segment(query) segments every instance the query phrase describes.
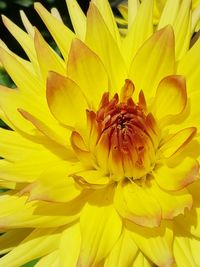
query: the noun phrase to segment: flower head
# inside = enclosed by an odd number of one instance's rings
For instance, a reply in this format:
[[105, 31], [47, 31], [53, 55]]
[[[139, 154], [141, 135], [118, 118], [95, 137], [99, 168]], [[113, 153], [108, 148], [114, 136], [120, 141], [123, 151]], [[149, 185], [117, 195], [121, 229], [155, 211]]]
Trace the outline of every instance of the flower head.
[[[130, 9], [129, 23], [126, 36], [121, 36], [111, 9], [107, 0], [92, 0], [86, 17], [75, 0], [68, 0], [67, 3], [75, 33], [65, 26], [57, 12], [49, 13], [40, 3], [36, 3], [35, 7], [57, 44], [62, 56], [57, 55], [43, 38], [37, 29], [31, 25], [24, 13], [21, 14], [27, 34], [7, 18], [3, 17], [4, 24], [25, 50], [29, 60], [22, 59], [1, 43], [0, 60], [16, 85], [15, 90], [0, 86], [0, 97], [1, 117], [11, 130], [0, 129], [0, 148], [2, 160], [0, 166], [0, 186], [9, 190], [0, 194], [0, 230], [4, 234], [0, 236], [0, 251], [7, 254], [0, 259], [0, 266], [20, 266], [33, 259], [39, 259], [37, 266], [81, 267], [100, 266], [110, 267], [147, 266], [199, 266], [198, 252], [200, 245], [200, 204], [199, 159], [200, 153], [199, 124], [199, 76], [200, 40], [190, 47], [190, 41], [200, 17], [191, 12], [191, 4], [189, 0], [177, 1], [168, 0], [157, 26], [153, 26], [153, 0], [143, 0], [136, 10]], [[174, 3], [179, 7], [172, 12], [172, 7]], [[133, 4], [138, 1], [128, 1]]]

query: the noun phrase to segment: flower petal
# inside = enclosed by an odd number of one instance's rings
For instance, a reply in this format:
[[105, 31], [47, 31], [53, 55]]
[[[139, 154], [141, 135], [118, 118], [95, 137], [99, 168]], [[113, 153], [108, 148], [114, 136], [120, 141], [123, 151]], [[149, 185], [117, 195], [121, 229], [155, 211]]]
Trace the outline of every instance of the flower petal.
[[127, 222], [127, 226], [131, 233], [131, 235], [134, 241], [145, 256], [149, 258], [155, 264], [158, 266], [171, 266], [174, 260], [173, 259], [172, 245], [173, 239], [173, 233], [171, 228], [171, 223], [163, 221], [161, 225], [158, 227], [152, 228], [142, 227], [133, 223], [129, 222]]
[[[2, 258], [1, 259], [0, 263], [0, 267], [10, 266], [14, 266], [13, 264], [14, 262], [15, 266], [20, 266], [36, 258], [38, 258], [51, 252], [56, 248], [58, 247], [59, 241], [61, 234], [59, 229], [57, 230], [47, 229], [49, 230], [43, 229], [36, 229], [15, 248], [9, 253], [7, 254]], [[29, 253], [26, 252], [29, 251]]]
[[86, 115], [87, 103], [80, 89], [77, 84], [70, 79], [60, 75], [54, 72], [50, 72], [48, 77], [47, 84], [47, 99], [49, 107], [52, 113], [58, 121], [68, 126], [74, 127], [79, 121], [82, 125], [86, 124]]
[[85, 40], [86, 28], [86, 18], [85, 14], [84, 14], [76, 0], [66, 0], [67, 5], [70, 16], [71, 21], [73, 25], [74, 30], [76, 34], [80, 39], [84, 41]]
[[46, 256], [42, 257], [34, 266], [35, 267], [46, 267], [44, 266], [53, 267], [59, 267], [59, 252], [58, 250], [54, 250], [54, 251], [50, 253]]
[[158, 201], [151, 194], [148, 187], [144, 188], [140, 187], [136, 183], [132, 182], [133, 183], [129, 182], [126, 184], [119, 183], [117, 187], [114, 202], [116, 208], [121, 215], [123, 217], [139, 225], [143, 226], [152, 227], [160, 225], [161, 215], [161, 209]]
[[[128, 68], [129, 68], [134, 56], [143, 43], [152, 35], [153, 31], [153, 1], [151, 0], [144, 0], [140, 5], [137, 12], [136, 16], [133, 21], [133, 23], [130, 23], [127, 35], [125, 37], [122, 43], [122, 49]], [[130, 7], [129, 10], [133, 8], [134, 7]]]
[[135, 260], [135, 258], [138, 251], [138, 249], [136, 245], [130, 235], [129, 231], [126, 229], [124, 229], [119, 239], [115, 245], [106, 259], [105, 264], [104, 266], [107, 267], [122, 267], [120, 266], [126, 267], [133, 266], [131, 265]]
[[172, 219], [178, 215], [180, 214], [184, 214], [184, 212], [186, 208], [190, 210], [192, 206], [193, 202], [192, 196], [188, 191], [187, 189], [180, 190], [176, 192], [168, 192], [163, 190], [157, 185], [155, 181], [151, 181], [151, 185], [150, 189], [155, 197], [159, 203], [161, 207], [162, 213], [162, 218], [165, 219]]
[[194, 182], [198, 177], [199, 167], [199, 163], [194, 159], [187, 157], [176, 167], [168, 167], [167, 165], [163, 165], [161, 166], [153, 172], [154, 177], [159, 186], [165, 190], [174, 191], [179, 190], [184, 188], [188, 185]]
[[[65, 60], [67, 61], [69, 51], [72, 39], [75, 37], [75, 34], [60, 21], [49, 13], [43, 6], [41, 3], [38, 2], [34, 4], [34, 6], [36, 10], [42, 19], [48, 29], [55, 40]], [[65, 38], [62, 37], [65, 36]]]
[[145, 257], [143, 253], [139, 252], [135, 260], [134, 261], [132, 266], [130, 267], [139, 267], [137, 266], [144, 267], [151, 267], [156, 266], [152, 264], [154, 263], [152, 263]]
[[112, 204], [112, 194], [109, 189], [105, 190], [101, 190], [95, 191], [91, 197], [90, 202], [86, 204], [82, 211], [80, 220], [81, 234], [82, 239], [80, 253], [78, 262], [78, 266], [82, 266], [87, 267], [95, 265], [101, 261], [111, 250], [117, 241], [121, 233], [122, 222], [119, 216], [115, 210]]
[[[132, 80], [135, 86], [137, 94], [141, 90], [149, 97], [153, 96], [160, 81], [164, 77], [173, 74], [175, 71], [175, 62], [174, 41], [174, 37], [173, 30], [169, 25], [163, 29], [156, 32], [148, 39], [138, 51], [132, 62], [129, 73], [128, 78]], [[140, 63], [142, 62], [147, 62], [144, 64]]]
[[75, 179], [80, 178], [84, 180], [86, 182], [90, 184], [97, 185], [104, 185], [108, 184], [110, 180], [109, 177], [104, 175], [101, 171], [95, 170], [88, 170], [86, 171], [82, 171], [75, 174], [73, 176]]
[[170, 115], [176, 115], [182, 112], [185, 107], [187, 102], [186, 87], [185, 81], [184, 77], [175, 75], [173, 76], [169, 76], [161, 80], [161, 81], [158, 86], [155, 97], [152, 104], [152, 112], [155, 117], [159, 120], [164, 118], [165, 116]]
[[61, 236], [59, 251], [60, 249], [60, 260], [59, 267], [67, 267], [65, 266], [73, 267], [77, 266], [78, 257], [79, 257], [81, 242], [81, 238], [80, 225], [81, 224], [77, 223], [73, 225], [64, 230]]
[[[102, 96], [108, 89], [108, 76], [102, 63], [98, 56], [84, 44], [84, 43], [77, 39], [75, 39], [72, 43], [71, 49], [70, 49], [68, 62], [67, 67], [67, 73], [70, 78], [78, 84], [83, 92], [89, 103], [91, 108], [97, 109], [100, 103]], [[97, 77], [101, 77], [100, 79]]]
[[[35, 28], [35, 32], [34, 39], [35, 49], [37, 54], [37, 58], [41, 72], [43, 78], [46, 82], [48, 71], [54, 71], [59, 73], [63, 75], [66, 73], [66, 68], [64, 63], [62, 60], [56, 53], [46, 42], [43, 38], [39, 31]], [[48, 63], [47, 65], [46, 59], [48, 59]]]
[[127, 77], [125, 65], [119, 49], [116, 43], [108, 29], [104, 21], [95, 4], [91, 3], [87, 15], [87, 21], [86, 44], [99, 56], [103, 63], [109, 75], [111, 86], [110, 84], [110, 89], [113, 95], [117, 92], [119, 92], [124, 83], [124, 81]]

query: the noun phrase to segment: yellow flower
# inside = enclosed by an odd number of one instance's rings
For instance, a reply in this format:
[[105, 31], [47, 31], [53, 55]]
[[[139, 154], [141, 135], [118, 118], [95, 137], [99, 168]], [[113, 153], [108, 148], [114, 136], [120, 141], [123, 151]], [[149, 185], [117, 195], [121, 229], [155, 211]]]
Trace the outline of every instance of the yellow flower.
[[[191, 16], [190, 1], [176, 1], [168, 0], [156, 29], [153, 25], [153, 0], [144, 0], [132, 16], [126, 37], [121, 37], [112, 12], [107, 0], [92, 0], [86, 18], [75, 0], [68, 0], [67, 3], [75, 33], [66, 27], [55, 9], [51, 14], [39, 3], [35, 3], [35, 8], [55, 40], [63, 57], [59, 57], [46, 42], [36, 28], [31, 25], [24, 13], [20, 13], [28, 34], [22, 30], [7, 18], [3, 17], [4, 24], [22, 46], [29, 60], [21, 58], [12, 52], [2, 42], [0, 56], [1, 62], [18, 88], [12, 89], [0, 86], [0, 97], [1, 117], [11, 129], [0, 131], [0, 148], [2, 160], [0, 162], [0, 187], [10, 189], [0, 194], [0, 231], [0, 248], [1, 254], [8, 253], [0, 259], [0, 267], [18, 267], [33, 259], [39, 259], [36, 267], [102, 267], [141, 267], [158, 266], [162, 267], [175, 266], [179, 267], [200, 266], [199, 254], [200, 246], [200, 201], [199, 160], [200, 156], [199, 117], [200, 44], [199, 40], [189, 49], [190, 41], [198, 20]], [[172, 9], [172, 5], [180, 5], [179, 9]]]

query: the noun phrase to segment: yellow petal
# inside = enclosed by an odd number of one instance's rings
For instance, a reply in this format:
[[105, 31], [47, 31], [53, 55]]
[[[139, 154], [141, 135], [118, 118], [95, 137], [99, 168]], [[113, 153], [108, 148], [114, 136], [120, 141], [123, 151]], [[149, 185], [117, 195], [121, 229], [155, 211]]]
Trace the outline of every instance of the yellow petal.
[[161, 81], [158, 86], [154, 100], [152, 104], [152, 112], [158, 120], [163, 119], [165, 116], [170, 115], [176, 115], [182, 112], [186, 105], [187, 99], [186, 90], [186, 86], [184, 77], [180, 76], [174, 76], [176, 75], [172, 76], [169, 76], [161, 80]]
[[122, 267], [120, 266], [126, 267], [133, 266], [131, 265], [135, 260], [135, 258], [138, 251], [138, 249], [136, 245], [130, 235], [129, 231], [126, 229], [124, 229], [119, 239], [115, 245], [106, 259], [105, 264], [104, 266], [107, 267]]
[[20, 244], [9, 253], [4, 256], [0, 261], [0, 267], [10, 266], [20, 266], [36, 258], [38, 258], [51, 252], [58, 247], [59, 241], [61, 235], [59, 230], [47, 229], [49, 230], [43, 229], [36, 229], [26, 238], [23, 240], [21, 244]]
[[177, 73], [185, 76], [187, 80], [187, 81], [188, 95], [189, 93], [200, 89], [199, 88], [197, 81], [199, 77], [200, 68], [199, 64], [200, 56], [200, 39], [198, 39], [195, 43], [184, 55], [179, 62], [177, 66]]
[[192, 251], [190, 245], [189, 239], [188, 237], [180, 236], [176, 236], [175, 238], [173, 247], [175, 260], [177, 264], [177, 266], [186, 267], [198, 267], [198, 265], [196, 264], [192, 255]]
[[1, 255], [6, 253], [13, 249], [24, 239], [29, 235], [32, 230], [30, 229], [15, 229], [7, 232], [0, 236], [0, 253]]
[[109, 189], [101, 190], [95, 191], [91, 197], [90, 202], [85, 205], [81, 214], [80, 222], [81, 232], [81, 237], [82, 237], [80, 253], [78, 263], [78, 265], [82, 266], [87, 267], [95, 265], [101, 261], [111, 250], [117, 241], [120, 235], [121, 231], [122, 224], [121, 220], [119, 216], [115, 210], [112, 204], [112, 194]]
[[153, 174], [159, 186], [165, 190], [175, 191], [178, 190], [182, 189], [188, 185], [194, 182], [198, 178], [199, 164], [196, 160], [191, 158], [187, 157], [176, 167], [169, 167], [166, 165], [164, 165], [160, 167], [153, 172]]
[[121, 40], [118, 28], [116, 23], [115, 18], [112, 11], [110, 4], [107, 0], [100, 0], [102, 1], [96, 0], [92, 0], [92, 1], [98, 9], [107, 27], [118, 45], [120, 45], [121, 41]]
[[176, 153], [182, 151], [185, 147], [192, 139], [196, 133], [196, 128], [192, 127], [188, 128], [183, 129], [169, 137], [167, 140], [163, 140], [163, 144], [160, 147], [160, 151], [162, 151], [163, 155], [167, 158], [173, 157]]
[[[174, 37], [173, 30], [169, 25], [163, 29], [154, 33], [143, 45], [138, 51], [132, 62], [129, 73], [128, 77], [132, 80], [136, 88], [136, 92], [139, 93], [140, 90], [143, 90], [144, 94], [148, 96], [154, 95], [157, 87], [160, 81], [166, 76], [173, 74], [175, 70], [175, 65], [174, 42]], [[146, 62], [145, 64], [141, 64], [141, 62]]]
[[73, 176], [75, 179], [78, 178], [80, 179], [81, 178], [85, 181], [90, 184], [99, 185], [105, 185], [109, 183], [109, 177], [104, 175], [101, 171], [95, 170], [88, 170], [86, 171], [82, 171], [75, 174]]
[[152, 263], [145, 257], [143, 253], [139, 252], [136, 258], [131, 266], [132, 267], [140, 267], [138, 266], [143, 267], [152, 267], [154, 266], [153, 263]]
[[134, 241], [139, 248], [140, 248], [141, 252], [145, 254], [145, 256], [149, 258], [155, 265], [160, 266], [171, 266], [173, 262], [172, 241], [173, 243], [173, 233], [171, 228], [171, 224], [167, 222], [163, 222], [159, 227], [152, 228], [142, 227], [132, 223], [128, 222], [127, 221], [127, 226], [131, 233], [131, 235]]
[[76, 0], [66, 0], [67, 5], [70, 17], [74, 30], [76, 34], [80, 39], [84, 41], [85, 40], [86, 28], [86, 18], [85, 14], [84, 14]]
[[155, 181], [153, 181], [152, 180], [150, 189], [152, 192], [152, 196], [153, 194], [161, 206], [162, 214], [162, 218], [165, 219], [172, 219], [176, 216], [180, 214], [184, 214], [186, 208], [190, 210], [192, 206], [193, 202], [192, 196], [188, 191], [187, 189], [180, 190], [176, 192], [168, 192], [163, 190], [157, 185]]
[[[37, 55], [37, 57], [41, 72], [43, 78], [46, 82], [48, 71], [54, 71], [59, 73], [63, 75], [66, 73], [66, 70], [64, 62], [62, 60], [56, 53], [46, 42], [43, 38], [42, 36], [36, 28], [35, 27], [35, 31], [34, 40], [35, 48]], [[48, 59], [48, 63], [47, 65], [46, 59]]]
[[72, 267], [76, 267], [80, 251], [81, 241], [81, 239], [80, 224], [78, 223], [75, 224], [69, 227], [62, 233], [60, 243], [59, 249], [60, 253], [60, 260], [59, 267], [68, 267], [66, 266]]
[[47, 99], [50, 110], [57, 120], [66, 125], [73, 127], [79, 122], [83, 125], [86, 123], [86, 115], [87, 103], [80, 89], [77, 84], [70, 79], [53, 72], [50, 72], [48, 77], [47, 84]]
[[34, 47], [34, 43], [32, 38], [25, 32], [6, 17], [2, 15], [2, 19], [4, 23], [7, 28], [16, 39], [22, 47], [26, 53], [33, 65], [36, 72], [37, 74], [39, 69], [39, 68], [35, 51]]
[[199, 255], [200, 247], [200, 239], [194, 238], [193, 237], [189, 239], [190, 246], [192, 254], [192, 256], [196, 265], [196, 266], [200, 266], [200, 259]]
[[23, 24], [27, 32], [31, 37], [32, 38], [34, 38], [34, 28], [32, 24], [31, 23], [23, 10], [20, 10], [20, 16]]
[[53, 252], [48, 254], [48, 255], [41, 258], [34, 266], [35, 267], [59, 267], [59, 252], [58, 250], [54, 250]]
[[[3, 49], [1, 47], [0, 52], [0, 60], [8, 73], [12, 78], [12, 79], [20, 90], [24, 93], [27, 94], [27, 90], [30, 96], [31, 95], [38, 98], [38, 96], [42, 95], [44, 92], [44, 87], [40, 79], [26, 68], [26, 65], [23, 65], [21, 61], [20, 63], [18, 60]], [[37, 86], [34, 85], [38, 84], [37, 85]]]
[[119, 183], [117, 187], [114, 202], [116, 208], [121, 215], [125, 218], [135, 223], [143, 226], [152, 227], [160, 225], [161, 215], [161, 209], [158, 201], [152, 196], [148, 187], [144, 188], [139, 186], [133, 182], [130, 182], [126, 184]]
[[88, 12], [87, 21], [86, 44], [99, 56], [103, 63], [109, 75], [111, 86], [110, 84], [110, 89], [113, 94], [119, 92], [124, 83], [124, 81], [127, 77], [125, 66], [124, 62], [119, 49], [116, 43], [108, 29], [104, 21], [95, 4], [91, 3]]
[[[98, 56], [83, 43], [79, 39], [75, 39], [72, 43], [71, 49], [70, 50], [68, 63], [67, 68], [67, 73], [70, 78], [78, 84], [83, 92], [89, 103], [91, 108], [97, 109], [100, 103], [102, 96], [108, 89], [108, 76], [102, 63]], [[98, 78], [101, 77], [101, 79]]]
[[[36, 127], [36, 129], [37, 129], [46, 136], [48, 137], [59, 144], [66, 146], [68, 143], [69, 145], [69, 139], [71, 132], [58, 124], [54, 122], [54, 124], [48, 124], [45, 120], [43, 121], [35, 117], [35, 116], [28, 112], [20, 108], [18, 108], [18, 110], [23, 117]], [[48, 125], [49, 125], [51, 126], [49, 127]]]
[[56, 227], [64, 225], [72, 222], [78, 219], [80, 215], [79, 213], [85, 200], [82, 199], [77, 201], [73, 201], [69, 204], [65, 203], [50, 203], [37, 201], [27, 202], [27, 197], [25, 196], [20, 197], [15, 195], [4, 194], [0, 199], [1, 210], [0, 211], [0, 228], [3, 229], [26, 228], [34, 228], [38, 227], [41, 228], [52, 227]]
[[[60, 21], [56, 18], [51, 15], [42, 5], [42, 4], [38, 2], [39, 3], [35, 3], [34, 6], [36, 10], [42, 19], [48, 29], [56, 42], [65, 60], [67, 61], [69, 51], [72, 39], [75, 37], [74, 33], [68, 28]], [[65, 36], [65, 38], [62, 37]]]
[[126, 36], [122, 43], [122, 49], [124, 57], [125, 57], [128, 68], [129, 68], [134, 56], [142, 44], [150, 37], [153, 32], [153, 1], [151, 0], [144, 0], [140, 5], [138, 9], [137, 14], [131, 26], [130, 27]]
[[29, 192], [29, 196], [28, 200], [30, 201], [35, 200], [40, 200], [56, 202], [67, 202], [72, 200], [79, 196], [81, 193], [81, 189], [79, 185], [74, 182], [74, 179], [70, 177], [69, 178], [67, 174], [70, 170], [70, 163], [63, 161], [58, 164], [54, 164], [54, 166], [49, 168], [48, 171], [43, 172], [39, 179], [22, 190], [22, 194]]

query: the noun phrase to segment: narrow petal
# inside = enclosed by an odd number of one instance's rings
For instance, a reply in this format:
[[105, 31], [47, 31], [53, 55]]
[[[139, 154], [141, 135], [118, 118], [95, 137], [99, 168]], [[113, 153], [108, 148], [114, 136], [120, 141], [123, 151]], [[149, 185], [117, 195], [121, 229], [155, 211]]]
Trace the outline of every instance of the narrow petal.
[[138, 249], [136, 245], [130, 235], [129, 231], [126, 229], [124, 229], [119, 239], [111, 251], [109, 255], [106, 259], [104, 267], [120, 267], [122, 266], [125, 267], [133, 266], [131, 265], [135, 260], [135, 258], [138, 251]]
[[133, 239], [136, 244], [140, 249], [152, 262], [158, 266], [171, 266], [174, 260], [173, 259], [172, 245], [173, 241], [173, 233], [171, 228], [171, 224], [167, 222], [163, 222], [159, 227], [152, 228], [142, 227], [132, 223], [127, 222], [127, 226], [130, 231], [131, 231], [131, 235]]
[[21, 244], [20, 244], [9, 253], [4, 256], [0, 261], [0, 267], [10, 266], [14, 266], [13, 264], [14, 262], [15, 266], [20, 266], [36, 258], [38, 258], [51, 252], [58, 247], [59, 241], [61, 235], [59, 230], [56, 231], [51, 229], [46, 230], [42, 229], [36, 229], [26, 238], [23, 240]]
[[94, 3], [90, 3], [90, 6], [88, 11], [87, 20], [86, 44], [99, 56], [103, 63], [109, 75], [111, 86], [110, 84], [110, 89], [113, 94], [119, 92], [124, 83], [124, 81], [127, 77], [125, 65], [119, 49], [116, 43], [108, 29], [102, 17]]
[[[55, 123], [53, 124], [47, 124], [46, 121], [43, 121], [39, 119], [30, 113], [20, 108], [18, 108], [19, 113], [27, 120], [37, 128], [35, 129], [37, 129], [46, 136], [50, 138], [52, 140], [64, 146], [66, 146], [68, 143], [70, 135], [71, 132], [58, 124]], [[51, 126], [49, 127], [48, 125], [49, 125]]]
[[197, 180], [198, 176], [199, 167], [199, 163], [194, 159], [188, 157], [183, 160], [177, 167], [169, 167], [166, 165], [161, 166], [161, 167], [154, 171], [153, 174], [159, 186], [165, 190], [174, 191], [179, 190], [184, 188], [188, 185], [192, 183]]
[[58, 121], [68, 126], [74, 127], [79, 121], [84, 127], [86, 121], [86, 115], [87, 103], [78, 85], [70, 79], [53, 72], [50, 72], [48, 77], [47, 84], [47, 99], [49, 107], [52, 113]]
[[180, 76], [169, 76], [163, 79], [162, 79], [158, 86], [155, 97], [152, 104], [152, 112], [155, 117], [159, 120], [164, 118], [165, 116], [170, 115], [176, 115], [182, 112], [186, 105], [187, 101], [186, 89], [186, 85], [184, 77]]
[[34, 43], [32, 38], [25, 32], [6, 17], [2, 15], [2, 19], [4, 23], [7, 28], [16, 39], [22, 47], [26, 53], [33, 65], [36, 72], [37, 74], [39, 69], [39, 68], [35, 51], [34, 47]]
[[194, 238], [193, 237], [189, 239], [190, 246], [192, 254], [192, 256], [196, 265], [199, 266], [200, 266], [200, 260], [199, 256], [200, 246], [200, 239]]
[[89, 203], [86, 204], [82, 211], [80, 220], [81, 234], [82, 239], [80, 253], [78, 262], [78, 266], [83, 267], [87, 267], [95, 265], [105, 258], [117, 241], [121, 233], [122, 222], [119, 216], [111, 203], [112, 201], [112, 194], [109, 189], [99, 192], [95, 191], [91, 198]]
[[1, 255], [6, 253], [13, 249], [24, 239], [31, 233], [32, 229], [15, 229], [7, 232], [0, 236], [0, 253]]
[[52, 267], [59, 267], [59, 252], [58, 250], [54, 250], [54, 251], [50, 253], [46, 256], [42, 257], [34, 266], [35, 267], [47, 267], [45, 266]]
[[125, 184], [119, 183], [117, 187], [114, 202], [116, 208], [120, 214], [120, 215], [129, 220], [135, 223], [143, 226], [152, 227], [160, 225], [161, 215], [161, 208], [158, 201], [151, 194], [148, 188], [143, 188], [134, 183], [130, 183]]
[[[66, 68], [64, 63], [61, 59], [56, 53], [46, 42], [43, 38], [42, 36], [36, 28], [35, 27], [35, 31], [34, 40], [35, 48], [37, 55], [37, 57], [41, 72], [43, 78], [46, 82], [48, 71], [54, 71], [59, 73], [60, 74], [64, 75], [66, 72]], [[48, 59], [48, 63], [47, 65], [46, 59]]]
[[96, 0], [92, 0], [92, 1], [98, 9], [101, 15], [102, 16], [105, 23], [113, 37], [118, 45], [120, 45], [121, 41], [120, 35], [119, 32], [114, 15], [113, 14], [110, 4], [107, 0], [100, 0], [102, 1]]
[[70, 16], [71, 21], [75, 32], [78, 37], [82, 40], [84, 41], [85, 40], [86, 30], [86, 18], [85, 14], [84, 14], [76, 0], [66, 0], [67, 5]]
[[27, 202], [27, 196], [20, 196], [4, 194], [0, 199], [1, 208], [0, 213], [0, 228], [3, 229], [26, 228], [37, 228], [35, 227], [43, 228], [58, 227], [66, 224], [71, 223], [79, 218], [80, 214], [79, 213], [85, 200], [82, 199], [77, 201], [73, 201], [69, 204], [65, 203], [50, 203], [37, 201]]
[[81, 239], [80, 224], [78, 223], [75, 224], [69, 227], [62, 233], [60, 243], [59, 249], [60, 255], [60, 260], [59, 267], [65, 267], [67, 266], [72, 267], [76, 267], [80, 251], [81, 241]]
[[151, 0], [143, 0], [138, 9], [137, 14], [132, 24], [129, 28], [128, 32], [125, 38], [122, 43], [122, 46], [123, 54], [125, 58], [128, 67], [128, 69], [136, 53], [143, 43], [152, 35], [153, 31], [153, 1]]
[[[44, 92], [44, 87], [40, 79], [35, 75], [28, 70], [24, 64], [23, 66], [22, 62], [19, 62], [18, 60], [3, 49], [1, 47], [0, 52], [0, 60], [8, 73], [12, 78], [18, 88], [23, 92], [27, 94], [27, 90], [30, 96], [32, 93], [32, 95], [38, 98], [38, 94], [40, 97]], [[37, 85], [37, 86], [34, 85], [38, 84]], [[26, 89], [28, 88], [29, 90]]]
[[32, 24], [31, 23], [23, 10], [20, 10], [20, 16], [23, 24], [27, 32], [31, 37], [32, 38], [34, 38], [34, 28]]
[[[67, 61], [69, 51], [71, 44], [72, 39], [75, 37], [74, 33], [68, 28], [60, 21], [56, 18], [51, 15], [43, 6], [42, 4], [38, 2], [39, 3], [35, 3], [34, 7], [42, 19], [48, 29], [55, 40], [65, 60]], [[62, 37], [65, 36], [65, 38]]]
[[[175, 70], [175, 62], [174, 41], [174, 37], [173, 30], [169, 25], [163, 29], [154, 33], [143, 45], [138, 51], [132, 62], [129, 73], [128, 77], [132, 80], [136, 88], [136, 92], [139, 93], [140, 90], [143, 90], [144, 94], [148, 96], [154, 95], [157, 87], [159, 83], [163, 77], [173, 74]], [[145, 64], [141, 64], [141, 62], [146, 62]]]

